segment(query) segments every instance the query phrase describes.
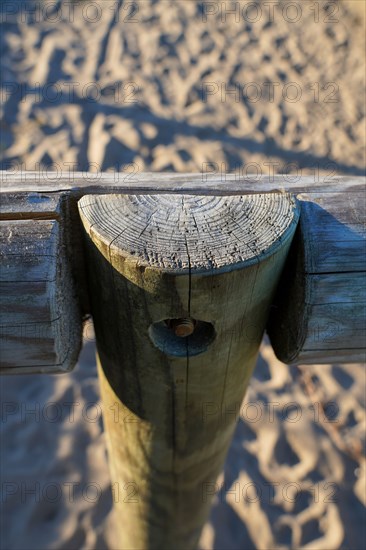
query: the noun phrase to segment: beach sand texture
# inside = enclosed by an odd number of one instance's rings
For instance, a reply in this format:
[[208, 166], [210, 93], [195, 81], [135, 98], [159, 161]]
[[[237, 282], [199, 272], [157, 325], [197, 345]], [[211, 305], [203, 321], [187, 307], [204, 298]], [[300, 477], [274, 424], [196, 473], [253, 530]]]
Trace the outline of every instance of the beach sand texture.
[[[1, 150], [3, 168], [79, 170], [165, 171], [240, 170], [245, 174], [296, 171], [330, 178], [333, 183], [337, 174], [363, 175], [365, 167], [365, 76], [364, 2], [277, 2], [272, 11], [262, 1], [256, 14], [247, 2], [239, 2], [239, 12], [230, 15], [231, 3], [197, 3], [189, 1], [104, 2], [61, 2], [30, 2], [2, 2], [2, 61]], [[276, 359], [267, 340], [263, 341], [256, 370], [240, 413], [239, 421], [223, 472], [217, 484], [212, 513], [202, 533], [201, 549], [269, 549], [360, 550], [365, 547], [366, 466], [365, 461], [365, 365], [341, 365], [285, 366]], [[111, 488], [103, 432], [92, 325], [86, 324], [83, 351], [75, 371], [69, 375], [2, 377], [1, 468], [2, 485], [1, 537], [3, 550], [84, 549], [120, 549], [114, 538]]]

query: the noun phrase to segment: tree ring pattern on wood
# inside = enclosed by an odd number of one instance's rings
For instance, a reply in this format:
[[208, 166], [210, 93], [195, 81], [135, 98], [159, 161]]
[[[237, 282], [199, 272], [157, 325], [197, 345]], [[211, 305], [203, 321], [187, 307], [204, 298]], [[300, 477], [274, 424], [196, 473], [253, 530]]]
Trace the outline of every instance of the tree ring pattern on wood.
[[100, 251], [110, 260], [110, 253], [114, 248], [129, 261], [139, 265], [176, 273], [211, 272], [217, 269], [229, 270], [261, 261], [279, 247], [286, 233], [292, 233], [293, 224], [297, 222], [296, 199], [285, 193], [234, 196], [210, 196], [165, 194], [147, 195], [102, 195], [84, 196], [79, 202], [79, 208], [85, 229], [91, 236], [96, 233], [100, 242]]

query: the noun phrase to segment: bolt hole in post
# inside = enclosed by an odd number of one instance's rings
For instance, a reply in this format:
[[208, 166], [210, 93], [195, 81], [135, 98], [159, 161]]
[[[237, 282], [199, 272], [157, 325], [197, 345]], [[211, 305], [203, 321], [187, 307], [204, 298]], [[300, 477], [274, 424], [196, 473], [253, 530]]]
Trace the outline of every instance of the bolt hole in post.
[[194, 356], [205, 352], [214, 340], [216, 335], [214, 327], [211, 323], [186, 317], [188, 318], [171, 319], [167, 319], [151, 324], [149, 328], [149, 335], [154, 345], [164, 353], [172, 356], [183, 357], [187, 355]]

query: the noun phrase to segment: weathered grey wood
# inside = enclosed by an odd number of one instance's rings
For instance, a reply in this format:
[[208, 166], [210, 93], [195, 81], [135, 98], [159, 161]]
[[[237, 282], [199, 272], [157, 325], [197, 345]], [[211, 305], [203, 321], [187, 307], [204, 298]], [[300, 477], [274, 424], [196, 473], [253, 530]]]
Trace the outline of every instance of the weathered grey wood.
[[0, 207], [0, 220], [29, 219], [55, 219], [59, 220], [61, 215], [61, 195], [57, 193], [55, 194], [47, 194], [40, 192], [16, 193], [5, 193], [4, 190], [1, 194]]
[[339, 359], [339, 351], [330, 349], [310, 351], [302, 350], [301, 353], [301, 361], [296, 361], [296, 363], [300, 363], [304, 365], [311, 364], [336, 364], [343, 363], [347, 364], [358, 363], [365, 363], [365, 353], [364, 348], [359, 350], [355, 349], [350, 349], [350, 354], [351, 360], [347, 360], [347, 356], [341, 357], [341, 362]]
[[134, 164], [129, 169], [122, 173], [50, 172], [46, 170], [35, 172], [27, 172], [19, 170], [9, 171], [0, 171], [0, 189], [4, 192], [20, 193], [47, 192], [66, 192], [74, 197], [79, 198], [87, 194], [96, 194], [117, 193], [122, 194], [183, 193], [203, 195], [226, 195], [258, 194], [275, 192], [310, 193], [316, 190], [320, 193], [330, 194], [339, 192], [346, 193], [362, 192], [365, 188], [366, 177], [337, 176], [303, 176], [279, 175], [255, 177], [245, 177], [232, 173], [195, 173], [157, 173], [139, 172]]
[[[365, 178], [355, 177], [320, 177], [318, 182], [313, 176], [294, 178], [290, 176], [279, 176], [256, 178], [244, 178], [234, 174], [165, 174], [133, 173], [132, 166], [130, 172], [105, 174], [34, 172], [0, 172], [1, 187], [0, 220], [18, 219], [57, 220], [63, 227], [62, 238], [74, 281], [77, 285], [76, 291], [83, 313], [90, 312], [86, 281], [86, 273], [81, 246], [81, 232], [76, 203], [81, 196], [97, 193], [134, 193], [143, 195], [150, 192], [156, 194], [166, 193], [181, 194], [185, 192], [210, 196], [291, 191], [303, 202], [303, 221], [300, 230], [305, 232], [297, 247], [300, 256], [306, 254], [306, 271], [300, 264], [294, 273], [293, 266], [288, 280], [281, 285], [286, 289], [292, 288], [291, 292], [284, 293], [280, 310], [276, 307], [279, 316], [288, 315], [280, 331], [277, 321], [276, 336], [272, 335], [276, 350], [281, 358], [289, 362], [291, 357], [281, 347], [298, 349], [290, 360], [300, 360], [299, 351], [311, 362], [324, 362], [324, 352], [330, 344], [329, 333], [334, 325], [334, 308], [326, 312], [327, 302], [319, 302], [319, 296], [331, 295], [329, 305], [335, 300], [348, 304], [350, 308], [340, 312], [343, 321], [339, 323], [338, 362], [358, 360], [364, 349], [364, 341], [360, 344], [362, 320], [356, 316], [363, 312], [358, 305], [352, 314], [352, 303], [364, 304], [362, 275], [365, 270]], [[319, 334], [320, 348], [315, 349], [315, 334]], [[292, 306], [288, 304], [288, 296], [297, 297]], [[305, 298], [304, 286], [309, 289]], [[357, 272], [361, 277], [352, 279]], [[309, 330], [309, 343], [305, 334]], [[341, 271], [347, 276], [341, 278]], [[307, 250], [301, 252], [302, 245]], [[284, 330], [288, 326], [287, 337]], [[342, 356], [343, 346], [346, 351]]]
[[0, 240], [0, 256], [1, 260], [0, 281], [0, 373], [5, 374], [66, 372], [74, 366], [81, 346], [81, 318], [63, 236], [63, 227], [59, 197], [43, 197], [28, 201], [23, 197], [5, 196], [6, 200], [1, 203]]
[[366, 263], [365, 192], [353, 193], [321, 194], [316, 192], [300, 196], [301, 212], [300, 221], [297, 232], [287, 263], [268, 329], [271, 341], [277, 356], [286, 363], [300, 363], [357, 362], [365, 360], [366, 344]]
[[[209, 489], [221, 470], [248, 382], [255, 363], [271, 302], [297, 222], [296, 201], [285, 194], [272, 194], [240, 197], [210, 197], [186, 195], [109, 196], [85, 196], [79, 203], [80, 214], [85, 228], [91, 301], [99, 355], [99, 369], [112, 480], [118, 493], [115, 497], [119, 524], [118, 548], [158, 549], [163, 548], [185, 549], [194, 548], [209, 510], [211, 497]], [[194, 325], [194, 333], [182, 338], [176, 334], [190, 332]]]

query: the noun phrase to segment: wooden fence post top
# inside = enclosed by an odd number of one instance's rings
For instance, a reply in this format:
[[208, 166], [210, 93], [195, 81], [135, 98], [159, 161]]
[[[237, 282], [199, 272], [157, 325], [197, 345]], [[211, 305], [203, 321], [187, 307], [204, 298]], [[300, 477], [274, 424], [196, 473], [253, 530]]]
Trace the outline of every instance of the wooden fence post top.
[[236, 267], [260, 262], [282, 244], [288, 235], [292, 234], [298, 220], [298, 211], [295, 199], [286, 194], [275, 194], [232, 196], [164, 195], [100, 195], [84, 196], [79, 202], [79, 211], [85, 228], [105, 257], [109, 260], [111, 248], [123, 247], [125, 256], [121, 269], [125, 271], [127, 263], [146, 265], [152, 268], [179, 273], [207, 272], [211, 274], [218, 269], [230, 270]]

